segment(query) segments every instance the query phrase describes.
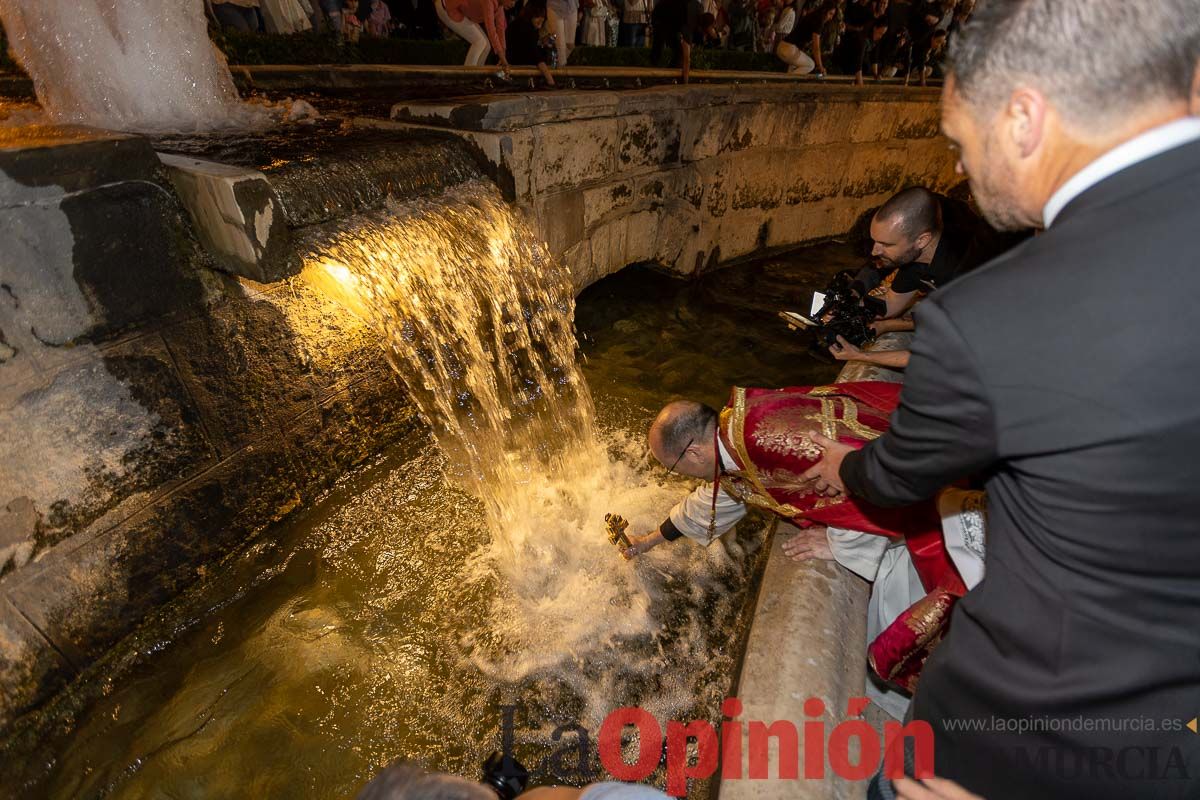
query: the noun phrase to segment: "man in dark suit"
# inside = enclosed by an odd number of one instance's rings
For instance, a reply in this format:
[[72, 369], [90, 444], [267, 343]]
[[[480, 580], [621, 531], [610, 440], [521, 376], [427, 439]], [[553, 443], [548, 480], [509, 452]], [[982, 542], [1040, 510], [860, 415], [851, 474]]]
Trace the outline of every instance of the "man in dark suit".
[[[957, 147], [979, 206], [997, 229], [1041, 225], [1046, 231], [925, 300], [901, 401], [888, 433], [857, 452], [825, 439], [825, 459], [808, 473], [819, 492], [848, 491], [883, 507], [913, 503], [964, 477], [986, 480], [989, 508], [986, 578], [958, 604], [947, 638], [924, 666], [912, 713], [934, 729], [936, 772], [991, 800], [1011, 798], [1200, 798], [1200, 735], [1191, 730], [1200, 711], [1200, 349], [1195, 340], [1200, 319], [1200, 119], [1188, 116], [1189, 92], [1200, 46], [1200, 4], [1195, 0], [1027, 0], [1020, 2], [983, 1], [956, 43], [944, 96], [943, 129]], [[896, 782], [904, 797], [930, 796], [910, 781]], [[879, 780], [871, 791], [886, 798], [891, 783]]]

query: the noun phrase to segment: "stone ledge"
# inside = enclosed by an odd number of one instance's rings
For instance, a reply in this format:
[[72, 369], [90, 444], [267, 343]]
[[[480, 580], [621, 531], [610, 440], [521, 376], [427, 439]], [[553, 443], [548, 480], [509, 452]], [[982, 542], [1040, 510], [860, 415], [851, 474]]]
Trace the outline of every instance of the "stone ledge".
[[[824, 722], [827, 731], [844, 719], [849, 698], [865, 696], [866, 664], [866, 619], [869, 584], [839, 565], [829, 562], [797, 564], [782, 553], [782, 543], [792, 526], [782, 522], [772, 544], [742, 665], [737, 695], [744, 705], [743, 719], [767, 722], [790, 720], [801, 730], [802, 722], [811, 719], [804, 711], [804, 701], [810, 697], [820, 698], [825, 706]], [[764, 800], [847, 800], [863, 796], [863, 786], [833, 776], [823, 780], [721, 780], [721, 800], [753, 798]], [[837, 382], [876, 380], [899, 382], [903, 373], [851, 361], [842, 369]], [[891, 350], [907, 348], [912, 334], [885, 334], [872, 349]], [[743, 730], [743, 753], [748, 753], [748, 732]], [[827, 763], [826, 775], [832, 775]]]
[[297, 273], [299, 263], [289, 263], [290, 237], [282, 204], [267, 178], [259, 171], [176, 155], [160, 153], [159, 157], [190, 217], [202, 244], [224, 270], [265, 284]]
[[30, 189], [49, 187], [59, 194], [75, 192], [121, 181], [140, 180], [155, 181], [155, 164], [149, 157], [153, 152], [149, 142], [141, 137], [79, 126], [34, 125], [26, 126], [0, 127], [0, 172], [12, 182], [0, 181], [0, 204], [28, 202]]
[[819, 85], [775, 86], [733, 84], [699, 84], [686, 86], [658, 86], [620, 92], [599, 90], [563, 91], [552, 93], [512, 93], [476, 96], [457, 102], [435, 101], [407, 101], [394, 104], [391, 113], [392, 120], [475, 131], [510, 131], [552, 122], [565, 122], [651, 112], [661, 112], [721, 105], [768, 103], [781, 104], [806, 102], [835, 103], [928, 103], [936, 97], [936, 90], [904, 90], [897, 87], [875, 87], [867, 88]]

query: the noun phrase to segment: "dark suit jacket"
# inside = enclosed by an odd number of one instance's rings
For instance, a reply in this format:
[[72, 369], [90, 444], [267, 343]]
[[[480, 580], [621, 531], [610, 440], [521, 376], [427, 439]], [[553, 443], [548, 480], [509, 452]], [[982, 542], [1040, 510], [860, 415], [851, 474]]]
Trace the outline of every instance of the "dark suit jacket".
[[[1200, 737], [1183, 726], [1200, 713], [1200, 144], [1194, 142], [1128, 168], [1077, 196], [1046, 232], [935, 293], [921, 305], [911, 363], [890, 432], [845, 460], [841, 473], [849, 491], [882, 506], [912, 503], [967, 475], [985, 475], [989, 506], [986, 578], [957, 605], [948, 637], [926, 664], [914, 702], [914, 716], [934, 725], [937, 771], [991, 800], [1014, 798], [1200, 798]], [[1021, 735], [1003, 731], [1023, 724], [1035, 728]]]

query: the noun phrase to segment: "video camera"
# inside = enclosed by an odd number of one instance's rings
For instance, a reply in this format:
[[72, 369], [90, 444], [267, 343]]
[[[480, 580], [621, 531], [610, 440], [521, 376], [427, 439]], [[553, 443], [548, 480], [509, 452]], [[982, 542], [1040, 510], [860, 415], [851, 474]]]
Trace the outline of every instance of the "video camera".
[[859, 348], [875, 340], [875, 335], [870, 326], [879, 317], [885, 313], [886, 307], [880, 299], [870, 296], [869, 292], [878, 282], [878, 272], [872, 266], [855, 273], [849, 270], [837, 273], [823, 292], [815, 292], [810, 317], [791, 312], [782, 312], [781, 316], [791, 325], [812, 328], [815, 338], [810, 348], [813, 355], [823, 360], [832, 360], [828, 349], [836, 344], [839, 336]]
[[496, 793], [498, 800], [511, 800], [526, 790], [530, 776], [528, 771], [521, 763], [511, 756], [494, 751], [482, 765], [482, 783], [486, 785]]

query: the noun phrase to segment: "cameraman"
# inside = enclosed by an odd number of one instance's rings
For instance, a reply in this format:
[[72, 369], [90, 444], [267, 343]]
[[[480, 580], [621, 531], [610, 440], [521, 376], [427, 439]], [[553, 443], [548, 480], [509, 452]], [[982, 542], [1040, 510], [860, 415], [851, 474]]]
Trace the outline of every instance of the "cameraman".
[[[883, 298], [885, 309], [872, 327], [876, 334], [914, 330], [910, 311], [921, 295], [929, 293], [999, 254], [1005, 246], [1000, 237], [965, 204], [921, 187], [912, 187], [899, 192], [882, 205], [871, 218], [870, 233], [873, 243], [872, 255], [883, 274], [894, 271], [894, 277]], [[839, 336], [838, 343], [829, 348], [834, 359], [859, 361], [895, 369], [907, 367], [910, 354], [908, 350], [864, 351]]]

